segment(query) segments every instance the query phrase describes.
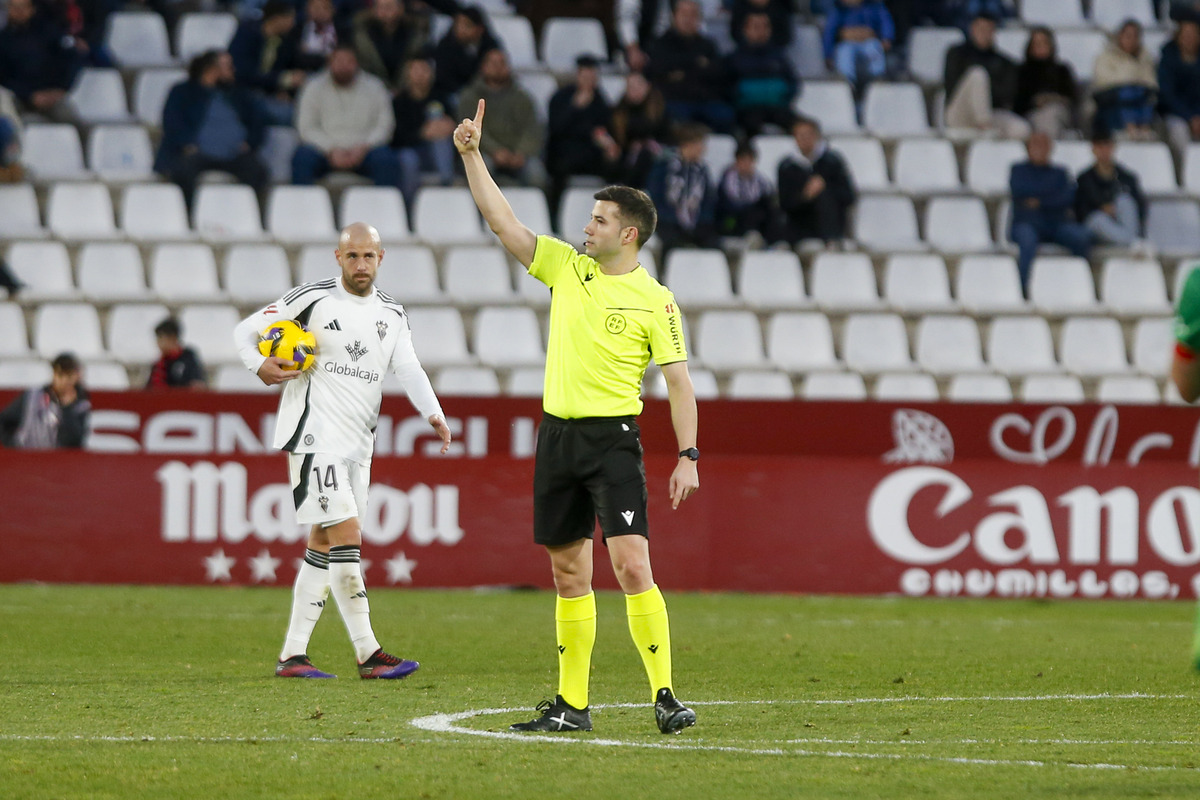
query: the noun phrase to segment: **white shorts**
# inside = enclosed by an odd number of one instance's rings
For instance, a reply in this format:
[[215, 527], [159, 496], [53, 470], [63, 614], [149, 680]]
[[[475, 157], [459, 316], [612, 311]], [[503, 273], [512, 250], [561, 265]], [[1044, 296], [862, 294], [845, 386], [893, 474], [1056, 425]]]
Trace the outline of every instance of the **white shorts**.
[[295, 505], [297, 522], [301, 524], [319, 524], [327, 526], [362, 515], [366, 511], [370, 476], [370, 466], [325, 453], [310, 453], [300, 454], [288, 453], [289, 478]]

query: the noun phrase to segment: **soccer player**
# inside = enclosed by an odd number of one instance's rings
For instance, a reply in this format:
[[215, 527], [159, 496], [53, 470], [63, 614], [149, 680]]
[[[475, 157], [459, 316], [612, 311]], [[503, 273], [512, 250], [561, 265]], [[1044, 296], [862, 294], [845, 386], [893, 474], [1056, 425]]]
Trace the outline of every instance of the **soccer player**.
[[648, 674], [657, 724], [662, 733], [676, 733], [695, 723], [696, 715], [673, 695], [669, 626], [665, 602], [652, 576], [648, 548], [647, 489], [636, 417], [642, 409], [639, 388], [651, 355], [666, 377], [673, 425], [681, 453], [668, 485], [674, 509], [698, 488], [697, 408], [686, 361], [680, 314], [671, 292], [657, 282], [637, 263], [639, 249], [654, 232], [657, 211], [645, 192], [616, 185], [599, 190], [586, 228], [585, 255], [558, 239], [536, 235], [518, 220], [479, 155], [486, 101], [478, 101], [475, 119], [464, 119], [453, 134], [476, 205], [505, 248], [551, 290], [550, 328], [544, 389], [544, 417], [539, 429], [534, 473], [534, 540], [548, 550], [557, 593], [556, 628], [559, 657], [559, 689], [555, 700], [539, 704], [540, 717], [510, 726], [519, 731], [591, 731], [588, 695], [591, 653], [596, 634], [592, 535], [598, 518], [619, 584], [625, 593], [629, 628]]
[[[1176, 342], [1171, 370], [1171, 377], [1182, 398], [1189, 403], [1196, 402], [1200, 397], [1200, 362], [1196, 359], [1200, 349], [1200, 269], [1195, 269], [1189, 274], [1179, 295], [1175, 318], [1175, 336]], [[1193, 641], [1192, 658], [1193, 666], [1200, 671], [1200, 611], [1198, 611]]]
[[[361, 679], [399, 679], [417, 670], [419, 663], [386, 653], [373, 634], [365, 585], [360, 569], [361, 531], [359, 519], [366, 509], [374, 434], [382, 397], [382, 380], [387, 369], [397, 373], [409, 399], [442, 440], [442, 454], [448, 449], [452, 436], [431, 385], [413, 349], [408, 318], [402, 306], [374, 285], [384, 253], [377, 230], [368, 224], [355, 223], [342, 230], [335, 254], [341, 276], [296, 287], [278, 300], [243, 320], [235, 329], [234, 337], [242, 360], [267, 385], [284, 383], [273, 446], [288, 452], [288, 466], [298, 522], [312, 525], [304, 561], [295, 580], [290, 623], [275, 672], [278, 677], [319, 678], [337, 677], [315, 668], [307, 655], [308, 642], [331, 591], [355, 649]], [[304, 373], [289, 369], [293, 362], [261, 355], [257, 346], [261, 330], [280, 320], [295, 320], [313, 331], [317, 345], [316, 363]]]

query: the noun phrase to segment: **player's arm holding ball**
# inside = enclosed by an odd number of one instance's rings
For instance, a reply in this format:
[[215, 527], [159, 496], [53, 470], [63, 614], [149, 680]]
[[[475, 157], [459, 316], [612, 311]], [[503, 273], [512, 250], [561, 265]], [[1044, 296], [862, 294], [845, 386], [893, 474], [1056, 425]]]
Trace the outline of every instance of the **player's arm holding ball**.
[[1182, 398], [1190, 403], [1200, 399], [1200, 268], [1190, 272], [1180, 293], [1175, 316], [1175, 337], [1176, 343], [1171, 370], [1171, 377]]
[[279, 314], [269, 316], [264, 312], [273, 306], [269, 306], [245, 318], [234, 330], [234, 340], [240, 357], [248, 369], [255, 372], [265, 385], [273, 385], [296, 379], [302, 374], [296, 367], [295, 362], [276, 356], [264, 356], [259, 350], [260, 332], [272, 322], [279, 322]]

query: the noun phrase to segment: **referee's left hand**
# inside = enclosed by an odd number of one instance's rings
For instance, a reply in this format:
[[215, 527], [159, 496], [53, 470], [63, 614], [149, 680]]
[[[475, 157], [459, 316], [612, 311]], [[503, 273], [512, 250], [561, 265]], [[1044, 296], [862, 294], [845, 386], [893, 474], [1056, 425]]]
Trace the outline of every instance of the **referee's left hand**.
[[439, 453], [445, 454], [449, 449], [452, 437], [451, 432], [445, 421], [440, 415], [434, 414], [427, 419], [442, 440], [443, 445]]
[[698, 489], [699, 485], [697, 463], [686, 457], [681, 457], [670, 478], [669, 489], [673, 509], [677, 509], [682, 502]]

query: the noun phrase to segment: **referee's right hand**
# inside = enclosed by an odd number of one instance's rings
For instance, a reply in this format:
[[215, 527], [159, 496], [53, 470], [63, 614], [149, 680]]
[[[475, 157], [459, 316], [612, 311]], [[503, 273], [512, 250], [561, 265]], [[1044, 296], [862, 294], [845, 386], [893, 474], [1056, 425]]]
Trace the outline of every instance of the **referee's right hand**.
[[269, 356], [259, 368], [257, 372], [258, 377], [267, 385], [274, 385], [301, 377], [301, 372], [295, 368], [295, 362], [274, 356]]

